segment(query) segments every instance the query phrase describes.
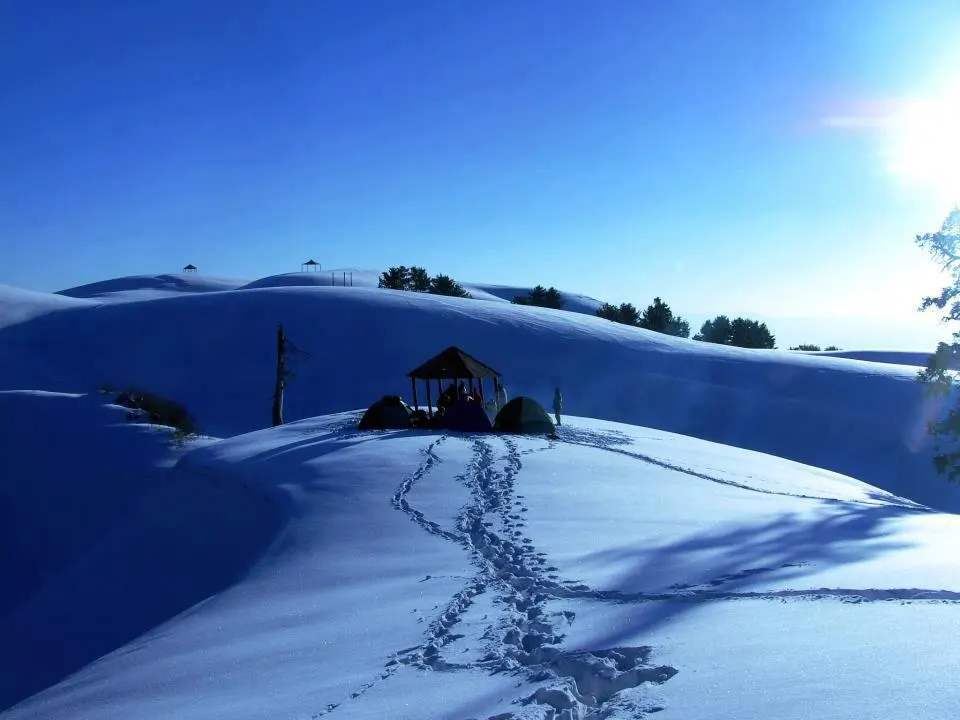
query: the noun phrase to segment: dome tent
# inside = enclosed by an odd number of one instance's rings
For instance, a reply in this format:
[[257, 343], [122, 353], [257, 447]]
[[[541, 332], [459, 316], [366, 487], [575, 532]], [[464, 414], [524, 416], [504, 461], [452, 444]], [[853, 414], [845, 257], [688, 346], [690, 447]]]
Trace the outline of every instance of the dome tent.
[[459, 401], [452, 404], [443, 416], [443, 427], [448, 430], [459, 432], [490, 432], [492, 428], [490, 421], [482, 405], [475, 401]]
[[399, 396], [384, 396], [369, 407], [358, 424], [358, 429], [362, 430], [379, 429], [404, 429], [413, 427], [412, 418], [412, 409], [402, 401]]
[[542, 406], [535, 400], [529, 397], [519, 396], [508, 402], [498, 413], [494, 422], [494, 430], [498, 432], [529, 434], [555, 434], [555, 428], [553, 423]]

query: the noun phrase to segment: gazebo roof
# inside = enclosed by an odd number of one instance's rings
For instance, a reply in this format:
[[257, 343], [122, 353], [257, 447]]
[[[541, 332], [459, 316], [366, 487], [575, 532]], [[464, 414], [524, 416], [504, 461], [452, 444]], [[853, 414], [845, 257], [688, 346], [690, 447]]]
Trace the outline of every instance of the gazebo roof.
[[313, 266], [318, 264], [317, 262], [312, 259], [310, 259], [303, 264]]
[[471, 378], [478, 379], [486, 377], [500, 377], [500, 373], [471, 356], [455, 346], [451, 346], [408, 373], [407, 377], [426, 380], [433, 379], [466, 379]]
[[198, 268], [192, 264], [188, 264], [182, 269], [187, 270], [195, 270]]

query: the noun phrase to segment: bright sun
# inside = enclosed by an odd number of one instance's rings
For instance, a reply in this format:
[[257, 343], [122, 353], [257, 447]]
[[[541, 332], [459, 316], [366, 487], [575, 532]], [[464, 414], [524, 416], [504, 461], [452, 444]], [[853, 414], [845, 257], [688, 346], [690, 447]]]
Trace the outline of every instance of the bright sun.
[[933, 193], [945, 202], [954, 203], [960, 201], [960, 86], [956, 86], [953, 91], [936, 97], [904, 101], [899, 110], [890, 118], [888, 142], [888, 167], [907, 184], [921, 187]]

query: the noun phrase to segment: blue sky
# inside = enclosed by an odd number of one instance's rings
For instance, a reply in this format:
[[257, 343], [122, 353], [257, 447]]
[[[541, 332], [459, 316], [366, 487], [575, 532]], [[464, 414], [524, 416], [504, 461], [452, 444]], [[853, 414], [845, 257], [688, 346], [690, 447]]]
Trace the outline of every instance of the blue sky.
[[[904, 126], [886, 122], [910, 97], [949, 97], [960, 81], [960, 6], [954, 1], [817, 0], [424, 1], [156, 2], [13, 0], [0, 11], [0, 282], [47, 291], [127, 274], [169, 272], [191, 261], [207, 274], [253, 278], [295, 270], [309, 256], [328, 266], [373, 267], [416, 263], [467, 281], [552, 285], [616, 302], [647, 303], [658, 294], [680, 312], [777, 316], [910, 316], [920, 295], [936, 290], [937, 274], [912, 243], [913, 234], [937, 228], [949, 206], [943, 167], [935, 184], [922, 182], [927, 166], [915, 160], [912, 174], [891, 170], [890, 153], [907, 146], [911, 160], [924, 154], [906, 141]], [[910, 125], [911, 138], [927, 138], [926, 119]]]

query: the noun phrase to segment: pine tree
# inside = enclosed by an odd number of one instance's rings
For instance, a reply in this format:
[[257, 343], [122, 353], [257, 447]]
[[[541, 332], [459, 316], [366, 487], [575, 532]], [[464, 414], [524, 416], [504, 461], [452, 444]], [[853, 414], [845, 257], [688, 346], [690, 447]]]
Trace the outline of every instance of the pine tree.
[[455, 297], [468, 298], [473, 297], [461, 285], [448, 276], [441, 274], [431, 278], [429, 292], [432, 294]]
[[760, 349], [775, 349], [775, 339], [765, 323], [738, 317], [731, 323], [731, 339], [730, 344], [738, 347]]
[[673, 319], [673, 313], [669, 306], [656, 296], [653, 303], [644, 310], [639, 321], [639, 327], [661, 333], [665, 333], [669, 327]]
[[417, 292], [423, 292], [425, 293], [430, 291], [430, 277], [425, 268], [418, 266], [414, 266], [409, 269], [408, 288], [405, 288]]
[[564, 308], [564, 302], [561, 293], [556, 288], [551, 286], [551, 287], [547, 289], [544, 295], [545, 307], [560, 310]]
[[408, 290], [410, 282], [410, 269], [405, 266], [390, 267], [388, 271], [381, 273], [379, 280], [378, 287], [381, 288], [399, 290]]
[[713, 319], [704, 322], [698, 334], [694, 336], [694, 340], [727, 345], [731, 344], [732, 335], [731, 322], [727, 316], [721, 315]]
[[518, 305], [532, 306], [556, 309], [563, 309], [564, 304], [560, 292], [554, 287], [546, 288], [541, 285], [536, 285], [526, 296], [515, 296], [511, 302]]
[[[916, 236], [917, 245], [928, 252], [931, 256], [950, 276], [950, 284], [943, 288], [939, 295], [924, 298], [920, 307], [921, 312], [934, 308], [943, 311], [942, 318], [944, 322], [960, 322], [960, 205], [951, 211], [938, 232]], [[928, 422], [928, 430], [935, 440], [936, 446], [934, 464], [938, 472], [946, 475], [949, 480], [957, 480], [960, 474], [960, 405], [953, 405], [944, 417]], [[953, 343], [941, 342], [917, 378], [927, 385], [928, 393], [942, 401], [949, 398], [958, 382], [953, 371], [960, 360], [960, 331], [953, 333]]]
[[603, 303], [600, 308], [597, 309], [596, 314], [599, 317], [614, 322], [619, 322], [620, 312], [618, 307], [609, 303]]
[[618, 321], [622, 324], [639, 327], [641, 315], [637, 308], [630, 303], [622, 303], [618, 309]]
[[679, 316], [675, 316], [667, 327], [666, 334], [684, 338], [689, 338], [691, 330], [689, 322]]

